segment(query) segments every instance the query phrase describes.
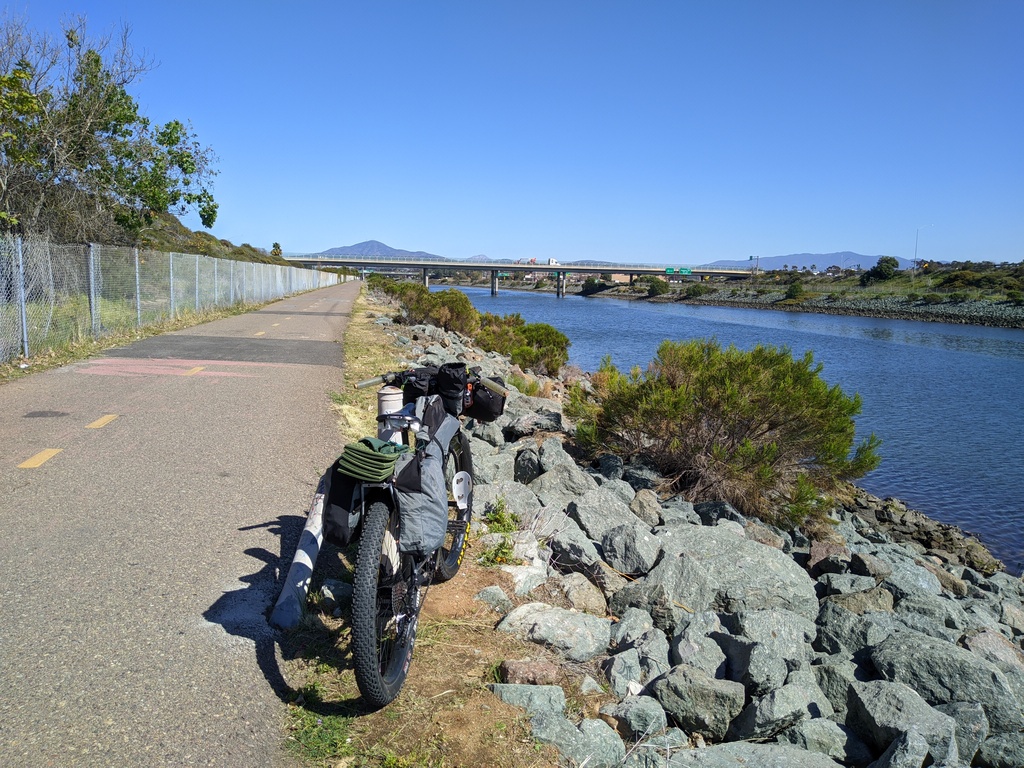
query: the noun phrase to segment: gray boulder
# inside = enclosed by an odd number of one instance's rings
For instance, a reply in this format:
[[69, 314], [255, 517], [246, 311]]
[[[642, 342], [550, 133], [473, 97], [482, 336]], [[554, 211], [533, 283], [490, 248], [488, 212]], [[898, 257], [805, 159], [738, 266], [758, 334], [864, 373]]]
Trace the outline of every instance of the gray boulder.
[[502, 500], [507, 511], [519, 519], [521, 527], [526, 528], [530, 527], [529, 523], [535, 519], [541, 508], [541, 503], [535, 494], [527, 487], [515, 482], [506, 481], [488, 485], [478, 486], [473, 489], [474, 517], [478, 515], [482, 518], [498, 503], [498, 499]]
[[880, 643], [903, 626], [889, 613], [866, 613], [862, 615], [855, 614], [833, 601], [824, 601], [817, 619], [819, 629], [814, 648], [833, 654], [847, 653], [855, 654]]
[[632, 521], [606, 530], [601, 540], [604, 560], [621, 573], [632, 575], [644, 575], [653, 568], [661, 552], [660, 544], [654, 535], [637, 521]]
[[671, 667], [669, 656], [669, 644], [664, 632], [657, 628], [651, 628], [635, 641], [634, 647], [639, 653], [641, 668], [644, 682], [649, 681], [667, 672]]
[[654, 626], [652, 617], [646, 611], [632, 607], [625, 610], [617, 623], [613, 624], [611, 632], [611, 643], [614, 648], [619, 651], [634, 647], [635, 643], [649, 630]]
[[475, 486], [498, 483], [503, 481], [510, 482], [514, 481], [514, 470], [515, 458], [511, 454], [505, 452], [490, 455], [474, 456], [473, 463], [473, 478]]
[[547, 542], [552, 554], [552, 563], [561, 570], [582, 570], [586, 571], [598, 565], [602, 560], [594, 544], [573, 519], [565, 517], [549, 537]]
[[598, 468], [601, 474], [610, 480], [621, 480], [624, 472], [624, 464], [621, 458], [612, 454], [604, 454], [597, 458]]
[[563, 756], [577, 764], [595, 768], [613, 768], [621, 764], [625, 757], [625, 747], [622, 741], [611, 727], [602, 720], [584, 719], [578, 727], [562, 715], [552, 714], [540, 714], [533, 718], [531, 725], [533, 737], [538, 741], [555, 746]]
[[695, 503], [694, 508], [704, 526], [715, 526], [721, 520], [727, 520], [736, 522], [742, 525], [746, 522], [746, 518], [727, 502], [718, 501]]
[[620, 699], [625, 697], [634, 689], [641, 690], [643, 686], [642, 681], [643, 674], [640, 664], [640, 657], [638, 651], [631, 647], [610, 657], [604, 664], [604, 669], [612, 691]]
[[811, 679], [803, 678], [797, 679], [759, 698], [753, 700], [731, 724], [728, 734], [729, 740], [764, 739], [772, 738], [803, 720], [815, 717], [826, 717], [832, 715], [832, 709], [827, 699], [813, 681], [813, 676], [807, 675]]
[[906, 630], [888, 638], [870, 651], [870, 658], [881, 677], [887, 680], [907, 684], [919, 693], [926, 702], [933, 705], [947, 704], [961, 701], [978, 702], [983, 706], [993, 734], [1019, 731], [1024, 725], [1020, 704], [1002, 671], [995, 665], [977, 654], [912, 630]]
[[561, 587], [572, 607], [579, 611], [602, 617], [607, 615], [607, 602], [602, 592], [581, 573], [568, 573], [561, 578]]
[[661, 506], [657, 494], [653, 491], [649, 489], [643, 489], [637, 492], [630, 503], [630, 511], [645, 524], [650, 527], [654, 527], [660, 525], [662, 521], [661, 514]]
[[504, 617], [498, 625], [498, 629], [551, 648], [570, 660], [580, 662], [589, 660], [606, 650], [610, 639], [610, 621], [587, 614], [578, 613], [537, 602], [520, 606]]
[[564, 713], [566, 702], [564, 691], [559, 685], [527, 685], [495, 683], [489, 686], [492, 692], [504, 702], [524, 709], [532, 716], [544, 713], [551, 714], [560, 714]]
[[856, 765], [865, 765], [872, 761], [872, 752], [853, 730], [844, 725], [825, 718], [804, 719], [779, 734], [775, 740], [779, 743], [789, 744], [808, 751], [822, 754], [842, 763]]
[[689, 733], [696, 733], [719, 742], [725, 737], [730, 723], [743, 709], [745, 693], [742, 685], [731, 681], [714, 679], [697, 669], [686, 665], [679, 665], [650, 683], [649, 690], [679, 727]]
[[779, 653], [776, 647], [726, 633], [714, 633], [710, 636], [718, 643], [727, 660], [727, 678], [743, 685], [748, 695], [755, 697], [763, 696], [781, 687], [785, 682], [789, 673], [789, 666], [785, 657]]
[[664, 731], [668, 726], [666, 713], [654, 698], [647, 696], [630, 696], [619, 702], [605, 705], [600, 711], [602, 717], [613, 724], [617, 732], [624, 738], [638, 740]]
[[987, 739], [981, 746], [972, 765], [982, 768], [1021, 768], [1024, 764], [1024, 733], [1016, 732], [1012, 733], [998, 734]]
[[620, 525], [637, 525], [638, 521], [624, 502], [612, 491], [604, 487], [600, 487], [587, 491], [579, 497], [569, 502], [566, 510], [569, 517], [575, 520], [586, 534], [595, 542], [600, 542], [607, 531]]
[[714, 633], [724, 631], [719, 618], [714, 612], [703, 612], [688, 615], [679, 622], [676, 633], [670, 641], [670, 660], [673, 665], [686, 664], [699, 669], [711, 677], [723, 679], [726, 675], [727, 657], [714, 639]]
[[[898, 735], [876, 762], [871, 763], [870, 768], [921, 768], [927, 761], [931, 751], [928, 741], [916, 729], [912, 728]], [[952, 768], [959, 765], [958, 763], [942, 763], [941, 765], [947, 768]]]
[[750, 541], [721, 526], [712, 527], [676, 525], [659, 529], [658, 534], [665, 554], [682, 553], [697, 561], [714, 593], [711, 606], [722, 612], [733, 613], [743, 610], [771, 609], [782, 608], [813, 620], [818, 615], [818, 601], [812, 581], [805, 571], [789, 556], [777, 549]]
[[570, 502], [583, 495], [588, 491], [596, 490], [598, 486], [595, 480], [577, 467], [566, 464], [558, 464], [526, 486], [535, 493], [545, 507], [564, 510]]
[[893, 572], [882, 581], [881, 585], [891, 592], [897, 600], [922, 594], [929, 595], [939, 595], [942, 591], [941, 583], [935, 575], [926, 569], [908, 561], [893, 563]]
[[541, 472], [541, 468], [539, 454], [536, 448], [528, 447], [519, 451], [516, 455], [514, 467], [514, 478], [516, 482], [527, 485], [540, 476]]
[[575, 462], [571, 456], [565, 451], [561, 440], [556, 437], [549, 437], [543, 441], [539, 449], [539, 457], [541, 469], [541, 473], [548, 472], [555, 466], [559, 464], [566, 464], [575, 467]]
[[1005, 675], [1019, 702], [1024, 703], [1024, 654], [1018, 646], [996, 631], [988, 629], [974, 634], [969, 634], [962, 639], [964, 647], [997, 667]]
[[989, 725], [982, 706], [977, 703], [958, 702], [953, 704], [935, 706], [935, 709], [953, 718], [956, 723], [956, 735], [959, 755], [962, 762], [966, 764], [972, 764], [975, 756], [984, 741], [989, 737]]
[[625, 504], [630, 505], [634, 500], [636, 493], [629, 484], [621, 480], [610, 480], [606, 479], [600, 483], [603, 488], [612, 492]]
[[955, 735], [956, 725], [954, 720], [928, 705], [912, 688], [898, 682], [873, 681], [854, 683], [851, 688], [850, 705], [846, 722], [868, 745], [880, 752], [887, 750], [892, 742], [909, 731], [914, 730], [926, 740], [929, 746], [928, 751], [935, 762], [956, 765], [959, 759]]
[[673, 635], [680, 620], [691, 611], [706, 611], [710, 606], [712, 594], [707, 571], [697, 559], [681, 555], [665, 556], [647, 576], [630, 583], [616, 592], [609, 601], [609, 608], [616, 615], [621, 615], [630, 607], [643, 609], [653, 617], [655, 625], [668, 635]]

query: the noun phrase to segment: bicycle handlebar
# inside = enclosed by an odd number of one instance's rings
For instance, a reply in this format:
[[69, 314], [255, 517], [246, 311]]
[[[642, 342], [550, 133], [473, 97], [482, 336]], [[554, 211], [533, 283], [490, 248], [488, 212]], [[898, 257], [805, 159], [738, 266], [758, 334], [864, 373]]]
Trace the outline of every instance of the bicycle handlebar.
[[[409, 372], [393, 373], [387, 373], [356, 383], [354, 388], [359, 389], [380, 384], [392, 384], [400, 381], [404, 383], [404, 374]], [[510, 395], [510, 390], [490, 379], [483, 376], [476, 375], [470, 377], [470, 382], [474, 384], [478, 383], [482, 386], [500, 396], [506, 398]]]

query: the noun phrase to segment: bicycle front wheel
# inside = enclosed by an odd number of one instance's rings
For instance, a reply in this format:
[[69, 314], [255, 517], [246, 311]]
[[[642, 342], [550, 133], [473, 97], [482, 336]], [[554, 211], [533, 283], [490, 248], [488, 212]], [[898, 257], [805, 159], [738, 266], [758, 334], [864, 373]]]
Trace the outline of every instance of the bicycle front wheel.
[[366, 702], [375, 709], [385, 706], [397, 697], [406, 678], [411, 661], [421, 600], [421, 592], [411, 558], [398, 551], [398, 512], [382, 502], [375, 502], [367, 509], [357, 556], [352, 605], [352, 641], [355, 675], [358, 686]]

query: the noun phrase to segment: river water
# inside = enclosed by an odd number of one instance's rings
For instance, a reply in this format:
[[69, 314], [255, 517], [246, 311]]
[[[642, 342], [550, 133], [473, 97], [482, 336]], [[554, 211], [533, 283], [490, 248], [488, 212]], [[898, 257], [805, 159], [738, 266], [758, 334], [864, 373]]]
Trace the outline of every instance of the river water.
[[559, 329], [571, 339], [570, 363], [592, 372], [607, 354], [621, 371], [636, 365], [646, 366], [664, 339], [716, 338], [721, 344], [748, 349], [759, 343], [790, 348], [797, 357], [810, 350], [823, 367], [822, 376], [831, 384], [839, 384], [847, 394], [859, 393], [864, 404], [857, 420], [858, 435], [874, 433], [882, 439], [880, 467], [857, 483], [875, 495], [899, 497], [916, 510], [977, 535], [1016, 575], [1024, 568], [1024, 409], [1021, 402], [1021, 385], [1024, 380], [1024, 330], [751, 309], [638, 302], [506, 291], [493, 298], [488, 289], [466, 288], [476, 309], [502, 315], [517, 312], [528, 322], [546, 322]]

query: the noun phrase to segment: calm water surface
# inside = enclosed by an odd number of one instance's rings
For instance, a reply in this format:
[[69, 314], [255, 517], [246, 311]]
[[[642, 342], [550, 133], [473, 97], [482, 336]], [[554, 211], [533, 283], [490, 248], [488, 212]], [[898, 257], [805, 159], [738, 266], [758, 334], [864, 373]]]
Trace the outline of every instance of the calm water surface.
[[649, 363], [661, 341], [711, 337], [746, 350], [759, 343], [788, 347], [798, 356], [809, 350], [823, 366], [823, 377], [849, 394], [860, 393], [864, 406], [857, 420], [858, 434], [876, 433], [882, 440], [882, 465], [858, 484], [878, 496], [896, 496], [933, 518], [959, 526], [975, 534], [1016, 574], [1024, 565], [1024, 418], [1020, 386], [1024, 378], [1024, 330], [718, 307], [654, 304], [608, 299], [572, 297], [557, 299], [550, 295], [507, 291], [493, 298], [487, 289], [464, 289], [479, 310], [499, 314], [520, 313], [527, 322], [547, 322], [571, 338], [570, 363], [593, 371], [607, 354], [620, 370]]

